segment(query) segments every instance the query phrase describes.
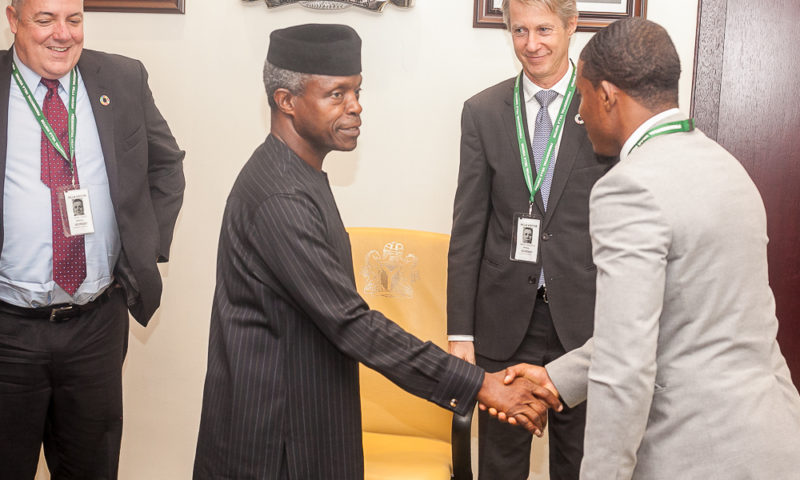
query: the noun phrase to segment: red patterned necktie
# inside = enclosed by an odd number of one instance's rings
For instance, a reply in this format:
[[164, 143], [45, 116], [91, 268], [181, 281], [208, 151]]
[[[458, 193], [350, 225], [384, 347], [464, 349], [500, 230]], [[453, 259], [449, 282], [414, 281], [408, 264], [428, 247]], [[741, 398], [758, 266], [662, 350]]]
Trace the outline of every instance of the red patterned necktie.
[[[51, 190], [51, 210], [53, 257], [53, 280], [68, 294], [73, 295], [86, 278], [86, 264], [83, 235], [68, 237], [64, 235], [58, 198], [59, 188], [71, 185], [72, 181], [69, 164], [52, 145], [43, 131], [41, 135], [41, 158], [42, 164], [41, 179]], [[70, 154], [68, 138], [68, 118], [67, 111], [58, 93], [59, 81], [42, 78], [41, 83], [48, 89], [43, 104], [42, 110], [45, 117], [50, 124], [65, 151]], [[75, 182], [78, 183], [77, 166], [75, 162]]]

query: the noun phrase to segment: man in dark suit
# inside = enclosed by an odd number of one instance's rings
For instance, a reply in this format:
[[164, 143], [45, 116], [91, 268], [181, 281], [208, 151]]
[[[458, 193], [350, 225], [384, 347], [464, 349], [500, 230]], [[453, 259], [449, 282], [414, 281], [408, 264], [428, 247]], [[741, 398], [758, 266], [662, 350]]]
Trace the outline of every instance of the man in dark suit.
[[[507, 0], [503, 2], [504, 18], [524, 72], [472, 97], [465, 103], [462, 118], [461, 159], [448, 264], [448, 333], [450, 352], [493, 372], [522, 361], [540, 365], [582, 345], [592, 334], [595, 272], [588, 229], [588, 199], [592, 185], [611, 165], [595, 156], [577, 111], [580, 101], [574, 94], [574, 66], [568, 56], [569, 40], [577, 27], [576, 1]], [[479, 471], [483, 479], [525, 479], [529, 476], [530, 434], [490, 420], [482, 412], [479, 419]], [[582, 455], [585, 406], [550, 415], [550, 471], [552, 479], [577, 479]], [[528, 228], [535, 232], [531, 245], [523, 241]]]
[[360, 131], [361, 40], [352, 28], [342, 25], [298, 25], [272, 32], [263, 76], [271, 109], [271, 133], [244, 166], [230, 194], [224, 214], [218, 253], [217, 282], [212, 312], [208, 365], [194, 471], [194, 479], [363, 479], [358, 361], [378, 371], [406, 390], [462, 415], [473, 407], [476, 400], [517, 415], [516, 419], [531, 430], [540, 430], [547, 407], [531, 397], [531, 392], [547, 396], [549, 404], [557, 406], [558, 400], [542, 387], [512, 384], [512, 390], [500, 390], [501, 376], [488, 375], [480, 368], [447, 354], [431, 342], [422, 342], [368, 306], [356, 291], [350, 245], [321, 163], [331, 150], [353, 151]]
[[[52, 478], [116, 479], [122, 423], [121, 371], [127, 344], [129, 310], [144, 326], [158, 307], [162, 288], [156, 261], [166, 261], [184, 189], [181, 151], [154, 103], [142, 63], [123, 57], [83, 49], [83, 8], [81, 0], [14, 0], [5, 12], [16, 41], [11, 49], [0, 53], [0, 200], [2, 207], [0, 269], [0, 470], [3, 479], [33, 479], [42, 442]], [[83, 203], [84, 213], [76, 222], [68, 208], [76, 199]]]

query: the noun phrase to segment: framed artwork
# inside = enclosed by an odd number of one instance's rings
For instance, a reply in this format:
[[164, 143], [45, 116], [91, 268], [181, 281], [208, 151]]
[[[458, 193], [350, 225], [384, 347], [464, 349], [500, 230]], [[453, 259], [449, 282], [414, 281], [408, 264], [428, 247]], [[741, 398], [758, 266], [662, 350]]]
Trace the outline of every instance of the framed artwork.
[[158, 13], [177, 13], [181, 14], [185, 13], [185, 0], [84, 0], [84, 11], [118, 12]]
[[[619, 19], [630, 17], [646, 17], [646, 0], [584, 0], [577, 2], [577, 7], [580, 12], [577, 31], [596, 31]], [[474, 0], [474, 16], [473, 27], [478, 28], [505, 28], [502, 18], [502, 0]]]

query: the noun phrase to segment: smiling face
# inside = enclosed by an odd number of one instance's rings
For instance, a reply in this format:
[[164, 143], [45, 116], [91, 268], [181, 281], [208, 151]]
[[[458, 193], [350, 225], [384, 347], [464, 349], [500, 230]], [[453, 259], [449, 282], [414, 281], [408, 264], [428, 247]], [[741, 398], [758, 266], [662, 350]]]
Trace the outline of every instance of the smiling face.
[[577, 26], [577, 17], [570, 18], [566, 25], [556, 14], [542, 5], [527, 5], [518, 0], [511, 0], [509, 4], [509, 22], [515, 53], [529, 79], [542, 88], [549, 88], [559, 81], [567, 71], [569, 66], [568, 52], [570, 39]]
[[305, 85], [302, 95], [293, 97], [294, 111], [294, 127], [297, 132], [317, 154], [323, 156], [333, 150], [350, 151], [356, 147], [361, 125], [360, 114], [362, 110], [359, 100], [362, 78], [360, 74], [346, 77], [315, 75], [311, 75]]
[[58, 79], [69, 73], [77, 63], [81, 53], [84, 39], [83, 24], [83, 0], [24, 0], [17, 8], [9, 6], [6, 11], [11, 30], [15, 37], [14, 47], [21, 61], [39, 75], [48, 79]]

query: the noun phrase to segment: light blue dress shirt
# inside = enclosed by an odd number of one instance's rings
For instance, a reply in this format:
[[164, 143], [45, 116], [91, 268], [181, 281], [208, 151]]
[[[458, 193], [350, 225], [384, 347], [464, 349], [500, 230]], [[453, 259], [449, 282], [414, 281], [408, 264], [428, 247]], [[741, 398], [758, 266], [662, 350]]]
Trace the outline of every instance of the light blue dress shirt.
[[[76, 110], [77, 117], [75, 158], [80, 186], [88, 190], [96, 233], [84, 235], [87, 272], [86, 279], [72, 297], [53, 281], [51, 207], [49, 188], [41, 182], [41, 130], [15, 81], [11, 79], [9, 96], [6, 165], [3, 201], [3, 220], [4, 234], [0, 266], [0, 300], [22, 307], [39, 307], [53, 304], [70, 303], [83, 304], [93, 300], [113, 282], [113, 272], [120, 250], [119, 234], [111, 200], [106, 169], [97, 127], [86, 88], [79, 74]], [[21, 74], [40, 106], [48, 89], [39, 83], [42, 78], [21, 62], [15, 51], [14, 59]], [[69, 73], [60, 79], [59, 94], [64, 104], [68, 104]]]

